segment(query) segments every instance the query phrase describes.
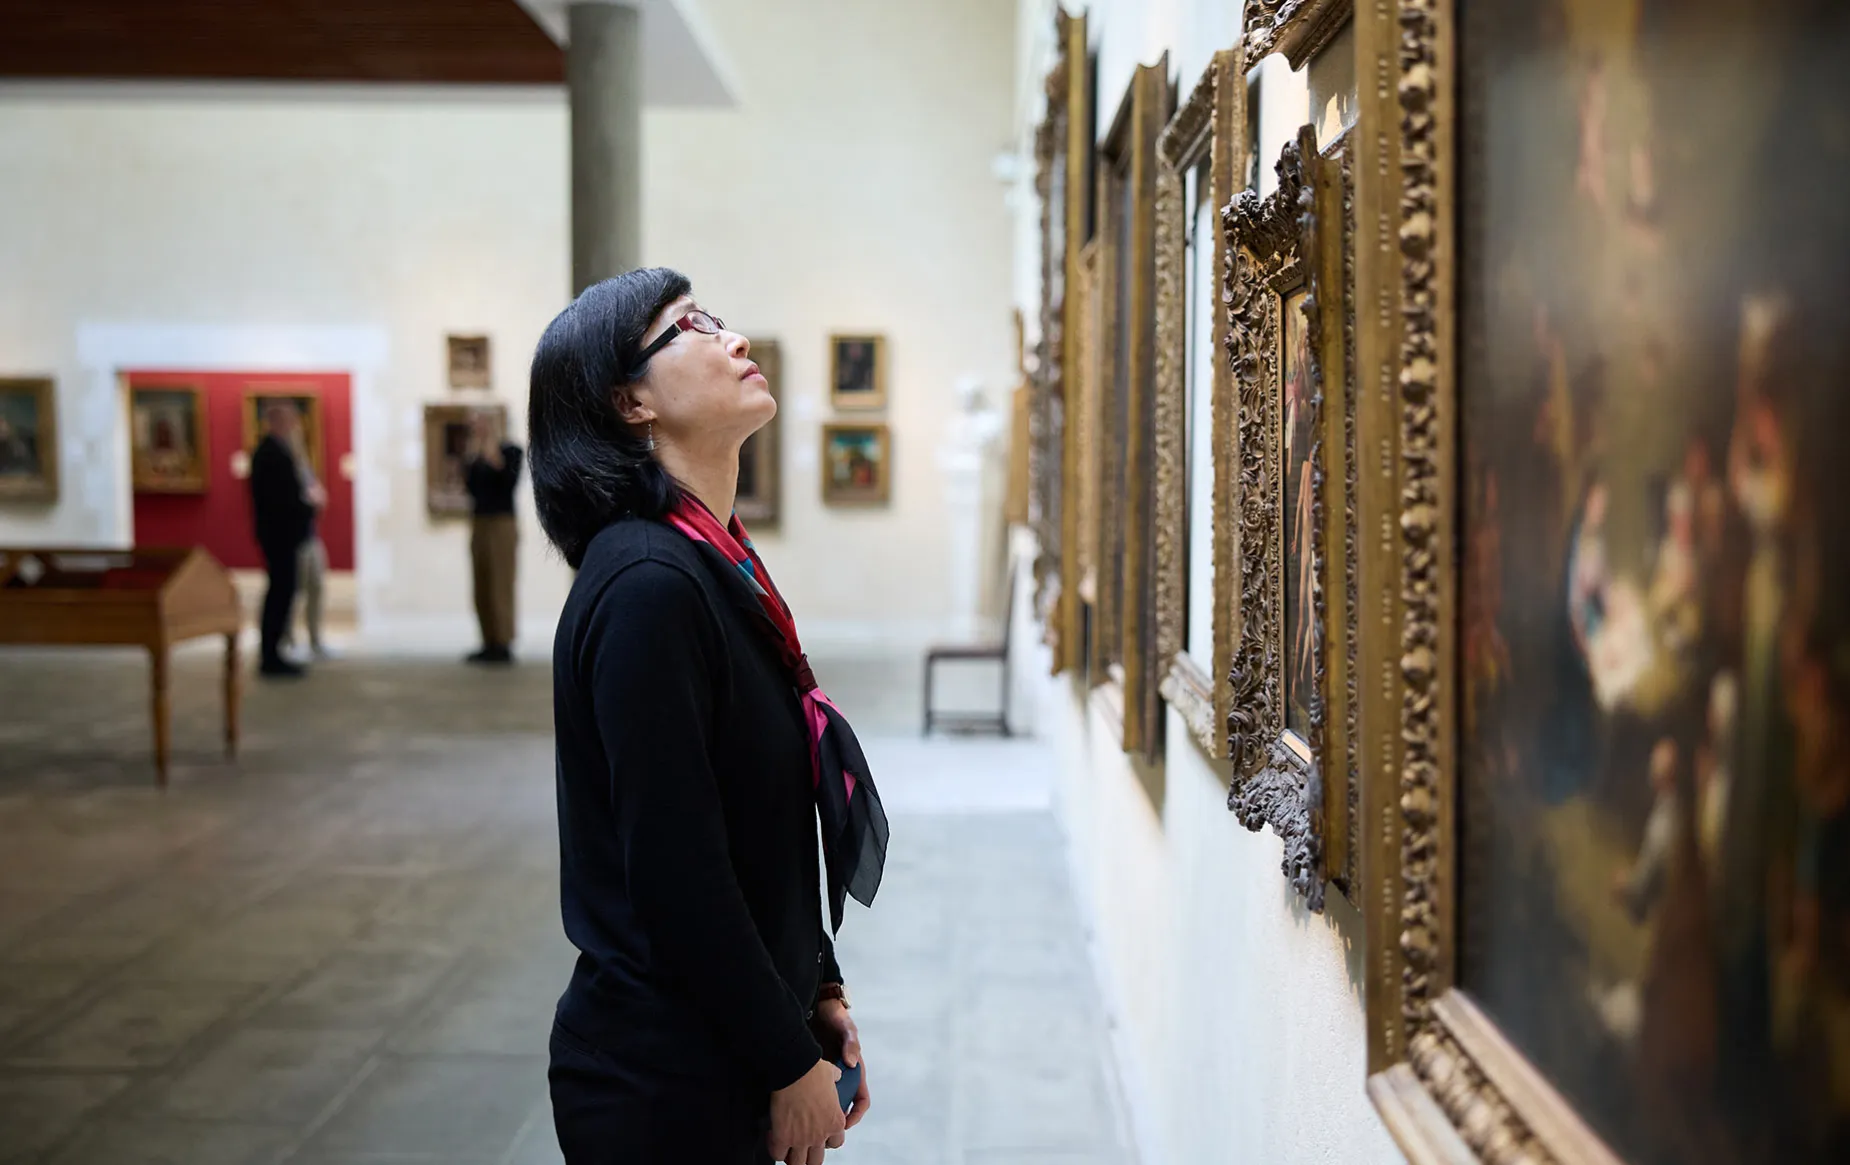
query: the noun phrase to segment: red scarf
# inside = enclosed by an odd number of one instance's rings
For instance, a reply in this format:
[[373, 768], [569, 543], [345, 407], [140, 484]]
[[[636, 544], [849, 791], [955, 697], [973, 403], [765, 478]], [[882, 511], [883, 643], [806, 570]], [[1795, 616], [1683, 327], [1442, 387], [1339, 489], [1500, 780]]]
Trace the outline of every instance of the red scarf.
[[784, 663], [799, 696], [811, 746], [813, 785], [821, 823], [829, 878], [832, 927], [839, 930], [845, 898], [851, 896], [864, 905], [871, 905], [880, 882], [888, 836], [887, 822], [862, 751], [843, 714], [818, 685], [802, 648], [792, 613], [778, 591], [736, 513], [724, 527], [699, 500], [686, 492], [666, 517], [667, 523], [726, 563], [727, 585], [748, 585], [767, 623], [765, 628]]

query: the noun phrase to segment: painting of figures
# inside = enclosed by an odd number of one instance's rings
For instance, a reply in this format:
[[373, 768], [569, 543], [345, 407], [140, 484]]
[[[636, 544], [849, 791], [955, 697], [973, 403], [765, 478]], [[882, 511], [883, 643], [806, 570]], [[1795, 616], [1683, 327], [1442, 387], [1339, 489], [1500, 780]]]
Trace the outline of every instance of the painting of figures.
[[1850, 72], [1841, 11], [1823, 0], [1770, 0], [1750, 7], [1711, 0], [1476, 0], [1461, 5], [1460, 458], [1461, 521], [1460, 985], [1618, 1155], [1638, 1165], [1850, 1162], [1850, 579], [1850, 509], [1843, 500], [1850, 411], [1850, 111], [1841, 82]]
[[1284, 727], [1307, 745], [1311, 743], [1311, 705], [1316, 699], [1316, 654], [1319, 649], [1314, 630], [1314, 597], [1312, 588], [1316, 577], [1314, 530], [1315, 504], [1313, 448], [1316, 422], [1313, 408], [1309, 325], [1302, 309], [1309, 292], [1301, 288], [1283, 298], [1281, 323], [1282, 345], [1282, 472], [1285, 490], [1284, 530], [1285, 692], [1286, 711]]

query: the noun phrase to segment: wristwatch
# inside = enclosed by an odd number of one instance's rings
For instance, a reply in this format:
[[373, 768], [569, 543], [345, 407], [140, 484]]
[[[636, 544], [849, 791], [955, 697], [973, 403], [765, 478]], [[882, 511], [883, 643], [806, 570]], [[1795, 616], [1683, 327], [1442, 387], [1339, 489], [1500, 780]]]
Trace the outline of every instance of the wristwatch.
[[827, 1000], [839, 1000], [845, 1010], [852, 1010], [852, 1004], [850, 995], [845, 985], [840, 983], [824, 983], [819, 986], [816, 996], [816, 1006]]

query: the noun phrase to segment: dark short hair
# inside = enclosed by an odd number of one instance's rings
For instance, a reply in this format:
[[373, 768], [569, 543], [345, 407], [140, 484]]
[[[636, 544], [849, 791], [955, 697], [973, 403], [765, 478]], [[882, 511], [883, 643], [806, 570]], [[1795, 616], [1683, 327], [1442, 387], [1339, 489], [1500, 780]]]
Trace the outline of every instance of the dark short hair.
[[537, 347], [530, 371], [529, 460], [536, 506], [543, 531], [572, 568], [578, 568], [592, 539], [611, 523], [628, 516], [659, 518], [678, 502], [682, 490], [616, 410], [613, 390], [633, 382], [643, 371], [636, 358], [649, 327], [666, 306], [692, 290], [689, 278], [668, 268], [640, 268], [585, 289], [546, 329]]

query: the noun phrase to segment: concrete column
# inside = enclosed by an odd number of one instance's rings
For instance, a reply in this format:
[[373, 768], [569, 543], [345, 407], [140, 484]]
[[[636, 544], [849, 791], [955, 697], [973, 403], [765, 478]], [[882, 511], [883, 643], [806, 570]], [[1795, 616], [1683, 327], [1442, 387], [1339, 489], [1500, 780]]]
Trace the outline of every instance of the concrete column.
[[634, 268], [640, 261], [642, 65], [641, 58], [641, 13], [632, 3], [576, 1], [570, 5], [567, 73], [571, 118], [573, 294], [594, 283]]

